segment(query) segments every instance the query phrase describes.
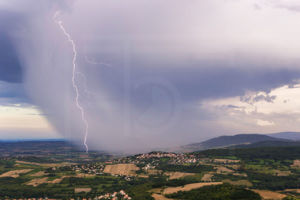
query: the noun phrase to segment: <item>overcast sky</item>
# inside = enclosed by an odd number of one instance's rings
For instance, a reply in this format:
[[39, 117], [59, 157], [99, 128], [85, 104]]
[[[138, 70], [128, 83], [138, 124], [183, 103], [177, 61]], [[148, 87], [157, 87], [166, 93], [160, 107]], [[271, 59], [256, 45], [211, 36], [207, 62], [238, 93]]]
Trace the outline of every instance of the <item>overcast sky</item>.
[[296, 0], [163, 0], [113, 0], [87, 0], [67, 1], [1, 0], [0, 5], [0, 139], [57, 138], [67, 138], [82, 145], [85, 129], [80, 112], [75, 103], [76, 94], [72, 85], [72, 65], [73, 53], [71, 43], [58, 25], [59, 20], [75, 42], [77, 54], [75, 80], [79, 90], [79, 103], [83, 107], [89, 126], [88, 144], [91, 148], [113, 150], [135, 150], [191, 143], [219, 135], [243, 133], [265, 133], [285, 131], [300, 131], [300, 12], [300, 2]]

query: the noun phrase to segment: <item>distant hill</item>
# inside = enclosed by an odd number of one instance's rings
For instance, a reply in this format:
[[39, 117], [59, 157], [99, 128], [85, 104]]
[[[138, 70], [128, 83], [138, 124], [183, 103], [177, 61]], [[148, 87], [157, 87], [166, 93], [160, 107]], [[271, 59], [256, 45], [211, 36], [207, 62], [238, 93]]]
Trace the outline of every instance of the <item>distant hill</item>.
[[272, 137], [268, 135], [258, 134], [237, 134], [239, 135], [229, 136], [222, 136], [210, 139], [200, 143], [195, 143], [186, 145], [181, 147], [181, 151], [197, 151], [209, 149], [220, 148], [230, 147], [240, 145], [247, 145], [256, 143], [261, 142], [271, 141], [272, 142], [290, 142], [290, 140], [279, 138]]
[[276, 133], [268, 134], [269, 136], [277, 138], [287, 139], [289, 140], [300, 141], [300, 132], [279, 132], [281, 133]]

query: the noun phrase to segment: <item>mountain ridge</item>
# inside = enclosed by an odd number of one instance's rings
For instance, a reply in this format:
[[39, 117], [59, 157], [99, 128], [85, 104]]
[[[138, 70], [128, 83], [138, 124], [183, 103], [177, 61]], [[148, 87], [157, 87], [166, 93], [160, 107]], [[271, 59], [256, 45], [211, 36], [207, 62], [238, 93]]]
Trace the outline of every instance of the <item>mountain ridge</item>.
[[284, 146], [287, 145], [300, 144], [296, 142], [300, 140], [300, 132], [279, 132], [281, 133], [259, 134], [243, 134], [231, 135], [227, 136], [227, 135], [217, 137], [206, 140], [202, 142], [188, 144], [179, 147], [180, 151], [187, 152], [196, 151], [200, 151], [209, 149], [224, 148], [234, 148], [238, 146], [246, 147], [250, 145], [250, 146], [257, 143], [257, 146], [264, 146], [262, 145], [271, 146], [276, 144]]

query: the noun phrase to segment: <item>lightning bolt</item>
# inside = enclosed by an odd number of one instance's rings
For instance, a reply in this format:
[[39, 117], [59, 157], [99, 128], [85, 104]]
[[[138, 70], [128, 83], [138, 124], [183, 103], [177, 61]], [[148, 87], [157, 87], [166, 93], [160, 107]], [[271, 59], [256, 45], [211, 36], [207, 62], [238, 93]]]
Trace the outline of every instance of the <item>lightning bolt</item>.
[[80, 94], [79, 93], [79, 88], [76, 81], [77, 66], [76, 64], [77, 58], [77, 54], [76, 45], [70, 34], [67, 31], [64, 26], [62, 21], [57, 19], [60, 13], [58, 10], [54, 15], [53, 20], [54, 18], [55, 23], [57, 23], [59, 27], [67, 39], [67, 41], [71, 44], [73, 53], [72, 66], [72, 85], [74, 89], [76, 95], [75, 96], [75, 102], [76, 106], [80, 112], [81, 114], [81, 118], [84, 124], [85, 128], [84, 137], [84, 141], [83, 141], [86, 151], [87, 154], [89, 150], [87, 140], [89, 129], [89, 125], [87, 120], [85, 116], [85, 111], [81, 104], [80, 105], [79, 98]]

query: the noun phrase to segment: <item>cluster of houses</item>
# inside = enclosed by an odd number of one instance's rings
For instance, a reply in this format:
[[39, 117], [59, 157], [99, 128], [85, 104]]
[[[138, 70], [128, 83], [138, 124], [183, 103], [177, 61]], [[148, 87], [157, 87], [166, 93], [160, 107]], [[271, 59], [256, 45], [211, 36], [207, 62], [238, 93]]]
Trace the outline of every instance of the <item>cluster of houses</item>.
[[97, 199], [113, 200], [131, 200], [132, 198], [127, 194], [126, 193], [124, 190], [120, 190], [122, 191], [112, 193], [108, 193], [104, 195], [98, 196]]
[[161, 160], [162, 159], [166, 158], [170, 161], [167, 163], [176, 165], [181, 164], [179, 165], [185, 164], [192, 163], [190, 164], [197, 163], [201, 163], [199, 158], [198, 158], [193, 155], [186, 154], [180, 153], [158, 152], [153, 152], [149, 153], [141, 154], [135, 156], [131, 156], [113, 160], [107, 162], [104, 164], [118, 164], [127, 163], [145, 166], [141, 169], [145, 170], [154, 169], [160, 164]]
[[[194, 163], [198, 163], [199, 161], [200, 160], [193, 155], [183, 154], [170, 153], [164, 152], [153, 152], [151, 153], [138, 155], [136, 158], [137, 162], [137, 164], [140, 164], [141, 161], [150, 160], [148, 159], [152, 160], [152, 164], [155, 165], [157, 165], [154, 163], [159, 163], [161, 158], [168, 158], [169, 160], [169, 164], [181, 164]], [[147, 165], [147, 168], [151, 168], [151, 166]]]
[[75, 165], [71, 167], [73, 171], [80, 173], [88, 174], [92, 174], [99, 175], [103, 174], [103, 171], [105, 167], [103, 164], [97, 163], [93, 163], [95, 164], [89, 164]]
[[143, 159], [158, 158], [175, 158], [179, 155], [183, 155], [181, 154], [172, 153], [164, 152], [153, 152], [149, 153], [143, 154], [137, 156], [136, 159]]
[[170, 164], [180, 164], [191, 163], [195, 163], [199, 162], [199, 158], [198, 160], [194, 155], [184, 154], [180, 153], [180, 154], [164, 152], [153, 152], [151, 153], [138, 155], [136, 158], [138, 160], [148, 159], [155, 158], [170, 158]]
[[[111, 160], [104, 163], [97, 163], [77, 165], [72, 166], [71, 169], [77, 173], [91, 174], [94, 175], [103, 175], [104, 171], [106, 165], [122, 164], [127, 163], [134, 164], [138, 166], [143, 166], [141, 169], [145, 171], [157, 169], [155, 168], [160, 165], [162, 159], [166, 158], [168, 163], [173, 165], [196, 164], [220, 164], [227, 165], [238, 164], [241, 160], [226, 159], [222, 159], [200, 158], [192, 154], [175, 153], [163, 152], [152, 152], [150, 153], [140, 154], [135, 156], [131, 156], [118, 159]], [[130, 177], [127, 178], [130, 180]]]
[[[151, 152], [153, 153], [142, 154], [135, 157], [137, 158], [134, 158], [138, 161], [145, 160], [149, 159], [152, 160], [163, 158], [169, 158], [169, 164], [197, 164], [197, 163], [201, 164], [206, 163], [225, 164], [236, 164], [240, 162], [240, 160], [228, 159], [216, 159], [204, 158], [202, 157], [200, 158], [192, 154], [175, 153], [159, 152]], [[151, 168], [148, 164], [147, 168]], [[139, 164], [139, 163], [140, 162], [136, 163]]]

